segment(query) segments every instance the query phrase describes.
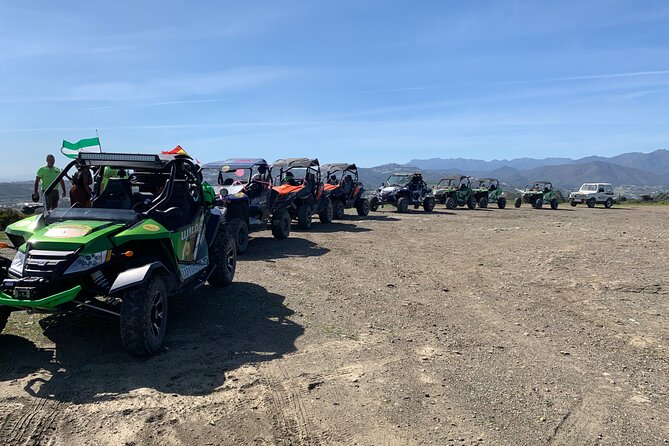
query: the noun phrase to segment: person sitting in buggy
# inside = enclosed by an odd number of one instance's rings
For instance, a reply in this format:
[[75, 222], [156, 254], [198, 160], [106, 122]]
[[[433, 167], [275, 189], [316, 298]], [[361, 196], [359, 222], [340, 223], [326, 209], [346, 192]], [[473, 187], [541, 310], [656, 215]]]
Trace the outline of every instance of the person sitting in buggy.
[[420, 192], [421, 186], [419, 178], [415, 175], [411, 180], [408, 187], [413, 197], [417, 200], [420, 195]]
[[297, 186], [299, 185], [297, 181], [296, 181], [292, 172], [288, 171], [289, 172], [286, 172], [283, 179], [282, 178], [282, 183], [283, 185], [287, 184], [291, 186]]
[[349, 196], [354, 186], [352, 176], [349, 174], [344, 177], [343, 182], [343, 189], [346, 195]]

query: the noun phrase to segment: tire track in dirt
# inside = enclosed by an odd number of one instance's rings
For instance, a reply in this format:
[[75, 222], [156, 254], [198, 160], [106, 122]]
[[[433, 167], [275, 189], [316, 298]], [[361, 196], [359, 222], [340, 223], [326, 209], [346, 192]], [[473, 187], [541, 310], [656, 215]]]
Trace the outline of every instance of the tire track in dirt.
[[23, 406], [18, 410], [7, 414], [0, 429], [0, 436], [7, 446], [35, 445], [50, 444], [51, 440], [52, 427], [56, 419], [61, 414], [63, 402], [47, 398], [34, 397], [29, 404]]
[[601, 438], [601, 426], [608, 415], [608, 411], [600, 406], [602, 398], [603, 389], [589, 389], [586, 395], [571, 409], [566, 412], [558, 424], [554, 427], [553, 431], [546, 444], [548, 445], [579, 444], [583, 444], [585, 438], [594, 439], [595, 443]]
[[285, 368], [277, 362], [265, 366], [264, 380], [269, 390], [268, 401], [275, 427], [278, 431], [283, 432], [281, 436], [274, 435], [275, 440], [280, 443], [288, 439], [288, 444], [305, 445], [316, 445], [321, 443], [316, 439], [312, 438], [309, 419], [299, 391], [299, 386], [293, 382]]

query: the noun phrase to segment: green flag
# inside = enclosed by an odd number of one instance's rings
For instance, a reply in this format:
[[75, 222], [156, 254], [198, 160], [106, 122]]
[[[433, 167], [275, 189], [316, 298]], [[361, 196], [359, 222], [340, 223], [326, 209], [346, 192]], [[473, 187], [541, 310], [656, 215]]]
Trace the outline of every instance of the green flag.
[[64, 140], [62, 144], [61, 152], [66, 156], [73, 159], [76, 158], [79, 152], [84, 151], [88, 152], [93, 151], [88, 148], [94, 147], [98, 147], [96, 151], [100, 151], [100, 142], [98, 137], [94, 138], [90, 138], [79, 140], [78, 142], [74, 143]]

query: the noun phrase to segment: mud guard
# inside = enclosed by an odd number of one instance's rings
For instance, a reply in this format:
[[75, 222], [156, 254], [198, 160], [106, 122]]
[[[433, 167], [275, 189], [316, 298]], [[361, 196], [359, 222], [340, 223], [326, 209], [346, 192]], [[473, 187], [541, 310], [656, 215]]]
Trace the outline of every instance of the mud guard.
[[117, 277], [112, 286], [109, 293], [111, 295], [124, 291], [135, 286], [142, 285], [152, 272], [157, 271], [161, 271], [165, 273], [169, 273], [166, 267], [160, 261], [156, 261], [139, 267], [129, 269], [120, 273]]

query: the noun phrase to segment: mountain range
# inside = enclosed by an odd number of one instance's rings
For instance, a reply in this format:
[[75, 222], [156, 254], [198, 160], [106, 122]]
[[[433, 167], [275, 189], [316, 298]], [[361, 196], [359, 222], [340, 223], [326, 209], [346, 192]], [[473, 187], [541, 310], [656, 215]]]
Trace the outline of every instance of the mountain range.
[[647, 188], [669, 188], [669, 150], [660, 149], [649, 153], [632, 152], [610, 157], [591, 156], [578, 159], [564, 158], [546, 158], [542, 159], [526, 158], [487, 161], [474, 159], [452, 158], [413, 159], [406, 164], [389, 164], [360, 170], [361, 179], [367, 182], [368, 187], [379, 185], [390, 173], [397, 171], [422, 171], [428, 183], [435, 183], [442, 177], [449, 174], [462, 174], [480, 177], [494, 177], [507, 184], [519, 187], [533, 180], [551, 180], [558, 188], [569, 189], [578, 188], [582, 183], [596, 181], [609, 182], [616, 186]]
[[[533, 180], [551, 180], [556, 187], [567, 190], [575, 189], [585, 182], [599, 181], [612, 183], [619, 192], [633, 196], [653, 190], [669, 190], [669, 150], [661, 149], [648, 153], [632, 152], [610, 157], [591, 156], [578, 159], [564, 158], [546, 158], [542, 159], [526, 158], [487, 161], [474, 159], [452, 158], [415, 159], [405, 164], [386, 164], [369, 168], [359, 168], [359, 175], [368, 190], [374, 189], [384, 182], [391, 173], [422, 171], [428, 184], [435, 184], [446, 175], [461, 174], [479, 177], [494, 177], [509, 186], [521, 187]], [[13, 206], [30, 200], [33, 186], [33, 181], [0, 183], [0, 206]]]
[[490, 171], [504, 167], [509, 167], [519, 170], [530, 170], [538, 167], [573, 164], [581, 164], [593, 162], [602, 162], [636, 169], [656, 174], [665, 175], [669, 174], [669, 149], [659, 149], [650, 153], [632, 152], [610, 157], [590, 156], [578, 159], [564, 158], [546, 158], [542, 159], [526, 158], [519, 158], [508, 160], [495, 160], [487, 161], [472, 159], [456, 158], [444, 159], [440, 158], [424, 159], [413, 159], [406, 164], [427, 170], [455, 169], [461, 171], [477, 172]]

